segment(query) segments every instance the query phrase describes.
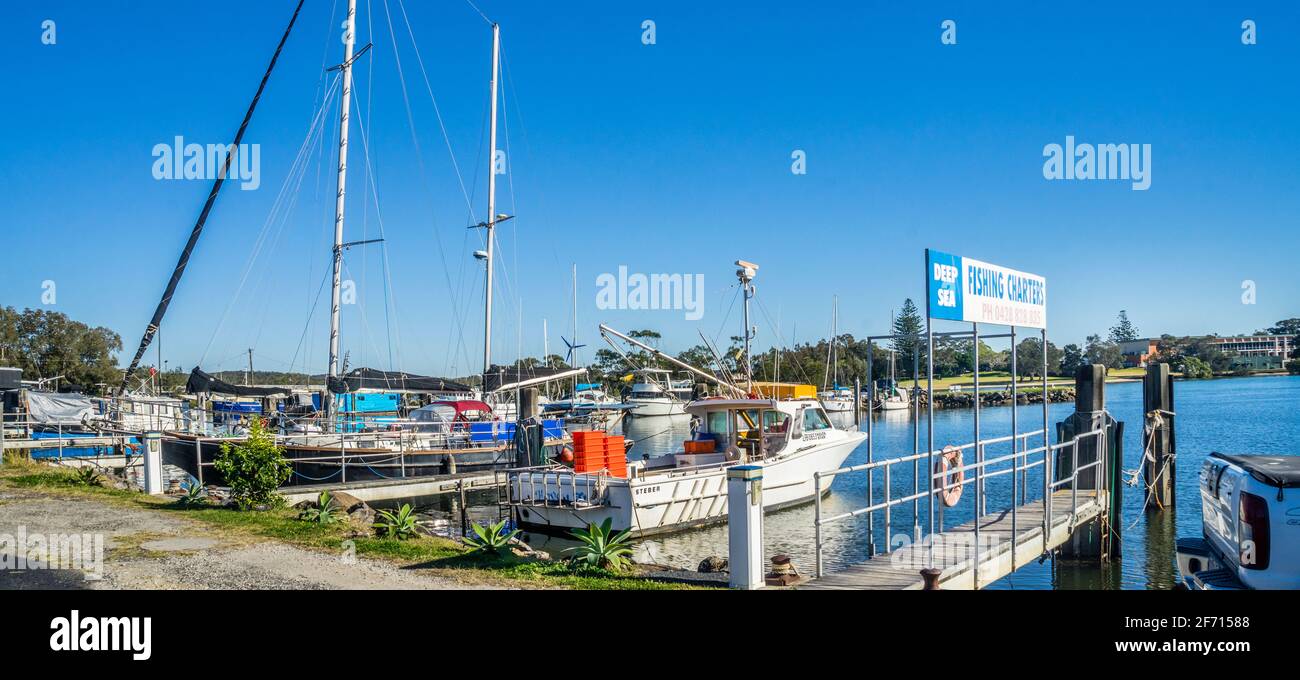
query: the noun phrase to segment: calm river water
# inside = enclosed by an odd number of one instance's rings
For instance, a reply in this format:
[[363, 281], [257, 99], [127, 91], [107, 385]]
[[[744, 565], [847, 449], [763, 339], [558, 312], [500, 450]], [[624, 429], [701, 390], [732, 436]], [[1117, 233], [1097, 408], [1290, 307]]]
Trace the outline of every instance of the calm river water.
[[[1300, 445], [1300, 375], [1178, 382], [1175, 387], [1178, 456], [1177, 507], [1159, 513], [1144, 513], [1142, 487], [1123, 487], [1122, 557], [1108, 568], [1049, 561], [1028, 565], [991, 586], [1000, 589], [1168, 589], [1176, 582], [1173, 549], [1175, 537], [1199, 535], [1201, 518], [1196, 481], [1201, 461], [1211, 451], [1298, 454]], [[726, 556], [727, 528], [723, 525], [648, 539], [639, 543], [637, 560], [693, 569], [707, 555]], [[765, 554], [787, 553], [804, 573], [814, 567], [813, 507], [809, 505], [768, 514], [765, 521]], [[1124, 469], [1136, 469], [1142, 456], [1142, 388], [1140, 382], [1107, 385], [1107, 407], [1112, 416], [1125, 423]], [[670, 453], [690, 434], [687, 418], [654, 418], [628, 421], [624, 434], [637, 441], [634, 455]], [[825, 563], [828, 571], [865, 558], [867, 551], [867, 519], [861, 516], [829, 527]], [[909, 412], [878, 413], [874, 425], [874, 459], [909, 455], [913, 449], [913, 421]], [[974, 412], [969, 409], [935, 410], [935, 446], [971, 442]], [[866, 476], [861, 473], [838, 477], [824, 507], [833, 514], [866, 506]], [[981, 408], [981, 432], [985, 439], [1011, 434], [1011, 407]], [[988, 509], [1008, 507], [1010, 476], [988, 481]], [[1018, 408], [1018, 431], [1026, 432], [1042, 428], [1042, 405], [1029, 405]], [[895, 466], [892, 485], [895, 496], [910, 493], [914, 483], [910, 465]], [[972, 505], [969, 486], [959, 505], [947, 512], [944, 522], [948, 527], [968, 520]], [[892, 534], [914, 532], [910, 506], [894, 508]], [[555, 553], [573, 544], [568, 540], [529, 535], [530, 544]], [[1074, 411], [1072, 404], [1053, 404], [1048, 412], [1051, 427]], [[884, 550], [883, 517], [876, 513], [874, 532], [878, 550]], [[846, 460], [846, 466], [867, 462], [865, 443]], [[483, 505], [472, 509], [474, 518], [493, 519], [497, 509]], [[920, 524], [929, 526], [924, 502], [919, 505]], [[1030, 488], [1041, 488], [1041, 476], [1029, 477]], [[927, 442], [924, 416], [920, 431], [922, 450]], [[1011, 451], [989, 447], [988, 458]], [[881, 480], [877, 477], [875, 494], [881, 494]], [[841, 426], [853, 426], [848, 416]]]

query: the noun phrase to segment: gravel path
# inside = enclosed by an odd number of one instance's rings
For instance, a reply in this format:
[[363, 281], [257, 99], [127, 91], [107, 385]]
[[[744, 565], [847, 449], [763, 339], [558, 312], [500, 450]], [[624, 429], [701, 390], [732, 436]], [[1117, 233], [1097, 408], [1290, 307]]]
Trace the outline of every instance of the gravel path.
[[101, 580], [87, 580], [82, 572], [71, 570], [28, 569], [24, 571], [0, 570], [0, 590], [9, 589], [446, 589], [470, 587], [455, 581], [369, 559], [316, 552], [269, 541], [224, 538], [214, 527], [148, 510], [126, 508], [81, 498], [51, 498], [36, 492], [7, 489], [0, 492], [0, 553], [14, 554], [14, 539], [22, 526], [27, 534], [103, 534], [106, 545]]

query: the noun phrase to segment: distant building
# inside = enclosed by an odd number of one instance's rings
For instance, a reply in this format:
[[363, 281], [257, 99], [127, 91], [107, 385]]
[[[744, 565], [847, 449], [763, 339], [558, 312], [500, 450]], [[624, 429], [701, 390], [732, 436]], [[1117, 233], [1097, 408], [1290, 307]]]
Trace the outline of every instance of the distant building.
[[1289, 358], [1296, 345], [1296, 335], [1255, 335], [1253, 336], [1213, 337], [1207, 338], [1208, 342], [1222, 351], [1231, 358], [1233, 369], [1261, 370], [1281, 369]]
[[1153, 338], [1144, 338], [1119, 343], [1120, 350], [1123, 357], [1124, 367], [1146, 367], [1149, 359], [1157, 353], [1159, 339]]

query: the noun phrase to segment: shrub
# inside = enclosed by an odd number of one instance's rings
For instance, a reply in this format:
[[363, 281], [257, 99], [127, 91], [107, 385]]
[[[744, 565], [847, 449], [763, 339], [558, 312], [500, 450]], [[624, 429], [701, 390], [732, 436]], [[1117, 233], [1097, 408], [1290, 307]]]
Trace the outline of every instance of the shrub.
[[504, 531], [506, 524], [505, 520], [486, 528], [477, 523], [471, 525], [475, 536], [465, 538], [465, 543], [471, 547], [477, 553], [496, 555], [508, 546], [511, 540], [521, 532], [517, 529], [509, 532]]
[[319, 495], [315, 506], [304, 508], [299, 515], [299, 519], [325, 525], [333, 524], [339, 520], [339, 518], [335, 511], [331, 494], [326, 491], [322, 491]]
[[630, 537], [630, 530], [624, 530], [615, 534], [612, 530], [612, 520], [608, 518], [599, 526], [590, 523], [587, 529], [578, 529], [570, 532], [573, 537], [582, 542], [580, 546], [569, 548], [565, 552], [575, 551], [573, 561], [577, 566], [604, 569], [611, 571], [620, 571], [630, 564], [631, 549], [627, 544]]
[[292, 473], [290, 464], [284, 457], [281, 449], [275, 445], [273, 436], [265, 427], [265, 423], [259, 418], [251, 418], [246, 442], [238, 444], [223, 443], [214, 463], [214, 468], [223, 475], [231, 490], [231, 497], [236, 506], [244, 510], [264, 505], [274, 507], [283, 504], [283, 499], [277, 492], [280, 486], [289, 479]]
[[1213, 371], [1211, 365], [1205, 361], [1195, 357], [1188, 356], [1184, 358], [1183, 370], [1184, 378], [1189, 379], [1208, 379], [1213, 377]]
[[73, 483], [77, 486], [94, 487], [99, 487], [103, 485], [103, 476], [98, 470], [92, 467], [79, 467], [73, 479]]
[[1295, 360], [1288, 361], [1285, 366], [1289, 373], [1293, 375], [1300, 375], [1300, 359], [1293, 359]]
[[414, 537], [421, 523], [415, 515], [412, 506], [404, 503], [396, 512], [385, 510], [378, 510], [378, 519], [373, 525], [378, 534], [402, 540]]
[[191, 480], [185, 487], [185, 492], [177, 501], [177, 505], [184, 508], [194, 508], [205, 507], [207, 504], [207, 488], [196, 481]]

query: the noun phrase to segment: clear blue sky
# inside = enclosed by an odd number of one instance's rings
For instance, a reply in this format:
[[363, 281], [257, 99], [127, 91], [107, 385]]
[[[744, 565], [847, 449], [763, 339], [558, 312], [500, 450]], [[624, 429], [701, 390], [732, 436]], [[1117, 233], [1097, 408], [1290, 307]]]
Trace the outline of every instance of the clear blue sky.
[[[860, 3], [538, 2], [482, 0], [482, 10], [501, 24], [506, 67], [502, 145], [509, 148], [509, 174], [500, 179], [499, 206], [519, 218], [501, 227], [495, 359], [507, 362], [522, 353], [540, 355], [544, 317], [556, 352], [572, 323], [569, 263], [578, 263], [580, 338], [595, 350], [597, 323], [661, 330], [668, 350], [738, 333], [732, 260], [759, 262], [759, 296], [790, 342], [829, 333], [831, 295], [839, 295], [841, 332], [882, 333], [904, 297], [924, 300], [922, 252], [928, 246], [1047, 276], [1052, 339], [1061, 345], [1107, 329], [1123, 307], [1144, 335], [1249, 332], [1300, 312], [1300, 282], [1293, 263], [1300, 240], [1300, 7], [1293, 3], [1104, 4], [1084, 10], [1039, 3]], [[153, 180], [153, 147], [179, 136], [201, 144], [229, 142], [293, 7], [292, 0], [180, 4], [176, 2], [25, 2], [10, 9], [3, 42], [9, 94], [0, 116], [6, 136], [0, 198], [0, 305], [40, 307], [43, 281], [57, 283], [57, 311], [119, 331], [130, 355], [209, 189], [209, 182]], [[387, 246], [350, 250], [346, 262], [360, 301], [344, 308], [343, 343], [353, 363], [434, 374], [462, 375], [477, 370], [481, 353], [481, 236], [464, 225], [484, 218], [490, 28], [465, 2], [405, 0], [405, 8], [472, 204], [467, 208], [396, 0], [388, 0], [420, 152], [412, 141], [383, 0], [360, 0], [358, 34], [376, 47], [358, 62], [346, 239], [375, 238], [380, 231], [356, 121], [364, 120]], [[340, 62], [343, 0], [309, 0], [245, 139], [261, 145], [261, 188], [252, 192], [226, 186], [161, 331], [164, 357], [172, 367], [241, 368], [253, 346], [259, 368], [325, 370], [329, 289], [308, 316], [329, 262], [336, 113], [307, 166], [295, 200], [274, 226], [242, 286], [240, 280], [328, 80], [321, 67]], [[1151, 189], [1133, 192], [1126, 182], [1045, 181], [1042, 148], [1069, 135], [1082, 142], [1151, 144]], [[597, 310], [595, 277], [624, 265], [634, 272], [703, 273], [706, 291], [703, 320], [687, 322], [682, 311]], [[944, 19], [957, 21], [957, 46], [939, 44]], [[1242, 20], [1258, 23], [1258, 45], [1241, 44]], [[807, 153], [807, 175], [789, 171], [795, 148]], [[44, 19], [56, 21], [56, 45], [40, 43]], [[656, 45], [641, 44], [644, 19], [656, 21]], [[1241, 283], [1257, 285], [1257, 304], [1241, 304]], [[395, 313], [385, 316], [385, 253]], [[776, 339], [760, 313], [759, 347]]]

